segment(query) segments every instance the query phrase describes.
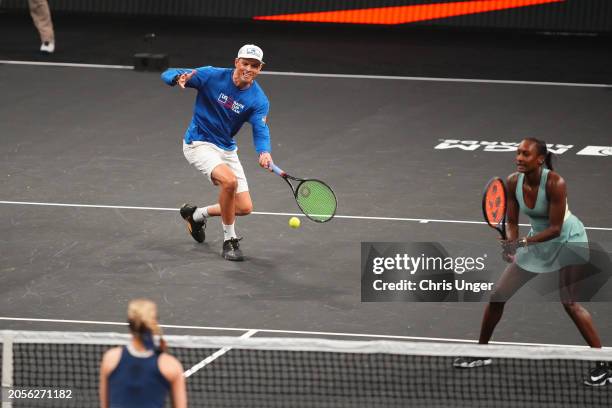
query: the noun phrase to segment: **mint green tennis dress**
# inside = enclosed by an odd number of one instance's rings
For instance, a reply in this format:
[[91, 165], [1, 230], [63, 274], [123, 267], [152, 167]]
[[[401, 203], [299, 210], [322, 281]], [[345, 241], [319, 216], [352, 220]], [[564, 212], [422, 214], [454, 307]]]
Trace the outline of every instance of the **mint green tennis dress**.
[[[537, 273], [543, 273], [557, 271], [566, 266], [583, 264], [589, 261], [588, 239], [584, 226], [580, 220], [570, 212], [567, 206], [560, 236], [551, 240], [540, 243], [531, 243], [526, 247], [517, 249], [515, 261], [518, 266], [527, 271]], [[548, 213], [549, 203], [546, 194], [546, 186], [549, 169], [542, 169], [541, 178], [534, 209], [527, 207], [524, 200], [523, 191], [524, 174], [520, 173], [517, 180], [516, 195], [520, 211], [530, 217], [531, 229], [528, 236], [534, 236], [550, 226]]]

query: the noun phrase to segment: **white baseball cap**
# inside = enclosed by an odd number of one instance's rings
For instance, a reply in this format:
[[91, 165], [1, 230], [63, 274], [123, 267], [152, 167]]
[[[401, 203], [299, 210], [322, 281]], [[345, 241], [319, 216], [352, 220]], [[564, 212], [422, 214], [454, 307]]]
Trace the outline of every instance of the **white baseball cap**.
[[237, 58], [255, 59], [259, 61], [263, 64], [263, 52], [261, 48], [255, 45], [251, 44], [247, 44], [242, 46], [238, 52]]

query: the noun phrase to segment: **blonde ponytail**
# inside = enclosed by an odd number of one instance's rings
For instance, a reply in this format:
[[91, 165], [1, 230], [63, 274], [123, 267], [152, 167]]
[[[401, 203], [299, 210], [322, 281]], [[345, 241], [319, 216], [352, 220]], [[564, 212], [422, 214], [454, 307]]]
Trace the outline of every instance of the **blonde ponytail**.
[[161, 338], [162, 334], [162, 330], [157, 320], [157, 306], [153, 301], [143, 298], [139, 298], [129, 302], [127, 314], [129, 326], [132, 333], [145, 343], [146, 338], [155, 335], [160, 336], [160, 351], [166, 351], [167, 347], [165, 341]]

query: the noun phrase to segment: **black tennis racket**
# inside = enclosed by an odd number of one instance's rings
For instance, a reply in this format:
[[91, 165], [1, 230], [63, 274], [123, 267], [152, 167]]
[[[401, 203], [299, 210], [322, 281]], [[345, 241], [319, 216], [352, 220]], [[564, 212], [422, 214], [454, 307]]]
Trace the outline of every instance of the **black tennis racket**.
[[507, 240], [505, 226], [507, 203], [506, 191], [503, 181], [498, 177], [493, 177], [487, 184], [483, 192], [482, 207], [485, 220], [489, 226], [495, 229], [500, 233], [503, 240]]
[[[274, 164], [270, 163], [270, 170], [284, 179], [290, 187], [299, 208], [306, 216], [313, 221], [321, 223], [331, 220], [335, 215], [337, 208], [337, 199], [332, 189], [325, 183], [319, 180], [313, 179], [302, 179], [291, 176]], [[297, 183], [296, 185], [292, 181]]]

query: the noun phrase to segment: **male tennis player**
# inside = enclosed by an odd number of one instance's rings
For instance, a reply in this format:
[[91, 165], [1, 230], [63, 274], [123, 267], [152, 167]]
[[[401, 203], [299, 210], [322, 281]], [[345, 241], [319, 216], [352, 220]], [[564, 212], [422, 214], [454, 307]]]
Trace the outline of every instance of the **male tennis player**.
[[[568, 210], [565, 180], [552, 167], [552, 153], [547, 150], [546, 142], [533, 138], [526, 138], [518, 145], [516, 157], [517, 172], [508, 176], [507, 241], [502, 241], [503, 258], [510, 263], [496, 284], [496, 289], [484, 311], [479, 340], [479, 344], [487, 344], [503, 314], [505, 303], [529, 280], [541, 273], [559, 272], [559, 286], [563, 307], [589, 346], [596, 348], [603, 347], [589, 311], [576, 301], [577, 283], [581, 277], [581, 266], [589, 260], [587, 233], [582, 222]], [[600, 386], [612, 381], [612, 372], [608, 364], [602, 362], [597, 364], [585, 381], [588, 386]], [[455, 360], [454, 367], [471, 368], [490, 364], [492, 359], [475, 357], [462, 357]], [[530, 218], [531, 230], [526, 237], [518, 239], [518, 220], [521, 212]]]
[[198, 169], [215, 185], [219, 186], [219, 196], [218, 203], [200, 208], [186, 203], [180, 210], [181, 215], [187, 224], [187, 230], [196, 241], [202, 243], [205, 238], [206, 221], [208, 217], [221, 216], [224, 236], [222, 255], [228, 261], [243, 261], [244, 257], [239, 245], [240, 240], [235, 231], [235, 217], [250, 214], [253, 207], [245, 174], [237, 154], [237, 145], [233, 138], [246, 121], [252, 125], [254, 145], [259, 158], [259, 165], [267, 169], [272, 161], [269, 129], [267, 125], [267, 117], [269, 109], [269, 101], [262, 89], [255, 80], [263, 66], [263, 51], [257, 45], [247, 44], [240, 48], [234, 62], [234, 68], [219, 68], [208, 66], [192, 69], [180, 69], [172, 68], [162, 73], [162, 78], [168, 85], [193, 88], [198, 90], [192, 120], [184, 135], [183, 152], [188, 162]]

